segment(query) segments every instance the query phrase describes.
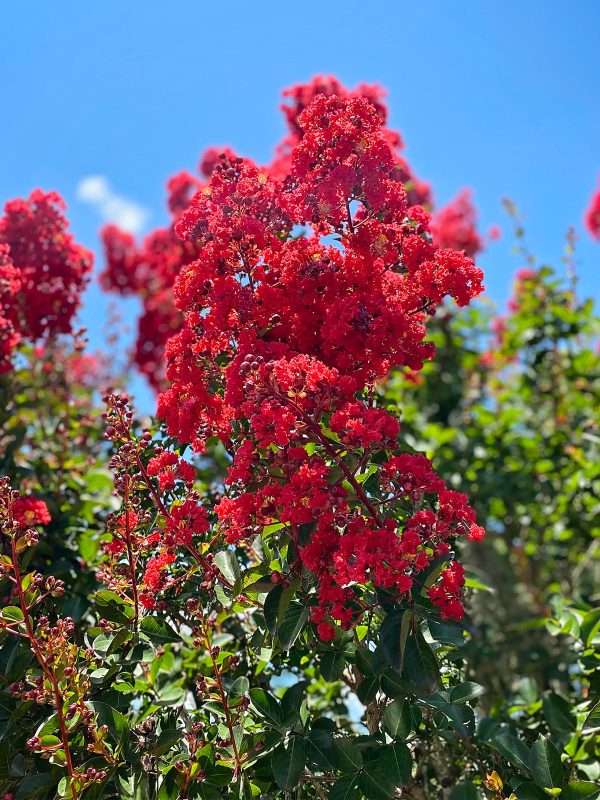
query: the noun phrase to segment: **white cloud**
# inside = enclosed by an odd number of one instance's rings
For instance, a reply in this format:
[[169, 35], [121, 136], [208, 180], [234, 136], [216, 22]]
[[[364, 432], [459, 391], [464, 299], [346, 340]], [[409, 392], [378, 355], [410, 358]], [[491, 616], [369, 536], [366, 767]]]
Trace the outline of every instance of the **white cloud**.
[[104, 221], [113, 223], [131, 233], [139, 233], [145, 225], [149, 215], [148, 210], [137, 203], [118, 194], [113, 191], [107, 178], [101, 175], [92, 175], [82, 178], [79, 182], [76, 189], [77, 199], [94, 207], [97, 212]]

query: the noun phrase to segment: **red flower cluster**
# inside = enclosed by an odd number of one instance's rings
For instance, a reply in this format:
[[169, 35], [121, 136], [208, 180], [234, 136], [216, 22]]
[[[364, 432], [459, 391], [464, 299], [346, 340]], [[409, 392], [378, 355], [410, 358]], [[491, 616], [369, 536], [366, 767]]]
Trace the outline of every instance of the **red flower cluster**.
[[[181, 331], [167, 343], [167, 376], [173, 385], [159, 397], [159, 414], [166, 420], [168, 433], [202, 451], [209, 436], [218, 436], [235, 456], [228, 477], [230, 491], [215, 507], [220, 529], [228, 542], [247, 542], [271, 523], [281, 523], [292, 544], [292, 571], [304, 566], [318, 575], [318, 604], [311, 615], [325, 639], [329, 634], [325, 615], [348, 627], [361, 616], [361, 585], [370, 584], [404, 596], [436, 557], [451, 560], [451, 541], [460, 534], [478, 538], [482, 533], [464, 496], [448, 490], [425, 458], [397, 454], [399, 425], [394, 416], [376, 406], [374, 385], [396, 366], [419, 370], [434, 349], [424, 341], [427, 319], [448, 294], [463, 306], [482, 290], [482, 274], [466, 254], [433, 244], [426, 211], [411, 203], [394, 148], [398, 138], [386, 129], [380, 96], [329, 92], [310, 98], [311, 88], [294, 96], [301, 113], [289, 112], [291, 126], [288, 174], [261, 169], [250, 161], [222, 153], [209, 179], [175, 223], [175, 232], [198, 250], [199, 258], [185, 265], [174, 280], [174, 299], [184, 319]], [[444, 596], [430, 595], [447, 619], [460, 617], [458, 579], [445, 573], [439, 584]], [[384, 456], [371, 459], [377, 449]]]
[[76, 243], [67, 231], [67, 221], [64, 215], [65, 204], [56, 192], [45, 193], [36, 189], [27, 200], [17, 199], [8, 202], [0, 219], [0, 372], [10, 369], [13, 350], [21, 339], [32, 341], [62, 333], [70, 333], [74, 315], [80, 305], [80, 298], [92, 266], [92, 254]]
[[[207, 150], [199, 164], [200, 178], [183, 171], [168, 181], [168, 206], [173, 218], [171, 225], [153, 232], [139, 246], [131, 235], [111, 225], [102, 230], [106, 267], [99, 279], [107, 291], [140, 296], [143, 306], [132, 360], [156, 390], [164, 388], [164, 351], [167, 340], [181, 328], [181, 316], [172, 299], [174, 278], [199, 256], [205, 222], [189, 205], [195, 192], [211, 191], [211, 203], [205, 202], [203, 214], [211, 214], [210, 236], [214, 237], [216, 214], [231, 215], [230, 231], [242, 237], [242, 231], [234, 230], [233, 221], [237, 216], [246, 223], [260, 215], [256, 209], [243, 216], [230, 203], [229, 174], [211, 181], [210, 191], [206, 184], [216, 166], [226, 164], [226, 171], [239, 170], [237, 193], [244, 192], [244, 203], [254, 205], [260, 200], [267, 204], [261, 213], [278, 216], [271, 229], [288, 229], [299, 216], [316, 225], [321, 216], [328, 217], [323, 229], [345, 222], [346, 200], [381, 207], [382, 191], [400, 214], [409, 209], [416, 234], [421, 221], [427, 228], [429, 215], [421, 207], [433, 205], [429, 186], [416, 178], [401, 153], [403, 144], [399, 134], [386, 128], [387, 112], [382, 87], [362, 85], [349, 91], [333, 77], [317, 77], [307, 84], [301, 84], [284, 91], [286, 102], [282, 107], [289, 129], [271, 164], [260, 169], [238, 158], [229, 148]], [[356, 244], [391, 257], [397, 250], [394, 230], [380, 236], [367, 219], [357, 221]], [[463, 249], [455, 234], [444, 247]], [[311, 180], [311, 171], [319, 182], [318, 201]], [[404, 255], [409, 268], [409, 243], [405, 243]], [[311, 158], [321, 153], [325, 157], [311, 165]], [[258, 191], [252, 191], [247, 182], [255, 182]], [[336, 106], [354, 111], [336, 112]], [[405, 194], [396, 191], [400, 184]], [[357, 236], [362, 223], [365, 229]], [[280, 190], [286, 185], [285, 197]]]
[[600, 241], [600, 189], [598, 189], [591, 198], [590, 203], [585, 215], [585, 224], [591, 236]]
[[483, 242], [477, 231], [476, 222], [476, 210], [471, 199], [471, 194], [469, 190], [464, 190], [446, 206], [433, 215], [431, 223], [431, 229], [434, 241], [438, 246], [449, 248], [463, 252], [472, 259], [483, 250]]
[[30, 496], [20, 496], [14, 503], [12, 507], [13, 516], [20, 528], [25, 529], [38, 525], [46, 525], [50, 523], [51, 517], [45, 502], [34, 497]]
[[174, 235], [172, 227], [155, 231], [138, 248], [133, 237], [111, 224], [101, 232], [105, 252], [106, 266], [99, 278], [104, 289], [116, 292], [124, 296], [134, 294], [141, 298], [143, 309], [138, 322], [138, 332], [133, 355], [133, 361], [156, 390], [164, 385], [164, 343], [180, 328], [181, 316], [173, 305], [172, 286], [176, 275], [182, 266], [198, 256], [198, 251], [194, 247], [181, 241]]
[[172, 288], [177, 274], [187, 265], [198, 257], [200, 250], [194, 243], [182, 241], [175, 233], [174, 225], [188, 206], [193, 195], [203, 187], [218, 160], [218, 151], [211, 147], [204, 155], [200, 163], [201, 176], [197, 177], [185, 171], [174, 175], [167, 183], [167, 205], [172, 217], [171, 225], [152, 232], [138, 246], [133, 236], [114, 225], [108, 225], [101, 232], [105, 257], [105, 268], [98, 278], [104, 289], [124, 296], [135, 295], [142, 300], [142, 313], [138, 321], [138, 329], [132, 360], [156, 391], [164, 387], [164, 350], [167, 340], [180, 329], [182, 318], [173, 301]]
[[174, 488], [178, 479], [189, 485], [193, 482], [196, 472], [193, 466], [183, 460], [175, 453], [171, 451], [157, 450], [155, 456], [151, 458], [148, 464], [147, 469], [148, 474], [152, 476], [157, 476], [159, 486], [162, 491], [167, 491]]

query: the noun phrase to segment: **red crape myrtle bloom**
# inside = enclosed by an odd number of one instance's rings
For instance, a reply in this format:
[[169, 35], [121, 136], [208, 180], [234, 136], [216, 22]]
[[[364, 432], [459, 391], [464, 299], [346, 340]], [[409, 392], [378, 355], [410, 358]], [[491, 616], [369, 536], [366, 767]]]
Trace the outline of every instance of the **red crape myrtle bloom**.
[[65, 204], [56, 192], [45, 193], [38, 189], [33, 192], [27, 200], [15, 199], [6, 203], [0, 222], [0, 372], [10, 369], [11, 353], [22, 338], [31, 342], [71, 331], [73, 318], [80, 304], [81, 295], [92, 267], [92, 254], [74, 242], [72, 235], [67, 232], [67, 221], [64, 215]]
[[483, 242], [477, 231], [476, 222], [476, 211], [471, 199], [471, 191], [464, 190], [446, 206], [437, 211], [433, 216], [431, 222], [431, 229], [434, 242], [439, 246], [458, 250], [473, 258], [483, 250]]
[[585, 224], [591, 236], [600, 241], [600, 187], [592, 197], [585, 215]]
[[182, 318], [173, 301], [172, 288], [176, 276], [182, 268], [198, 257], [199, 251], [194, 243], [182, 241], [174, 234], [174, 224], [188, 205], [193, 194], [204, 185], [218, 159], [218, 155], [212, 147], [204, 155], [200, 164], [201, 176], [197, 177], [185, 171], [170, 178], [167, 184], [167, 205], [172, 217], [171, 225], [152, 232], [138, 245], [133, 236], [114, 225], [108, 225], [101, 232], [105, 256], [105, 267], [99, 278], [103, 289], [125, 296], [136, 295], [142, 300], [142, 313], [138, 321], [138, 330], [133, 353], [133, 361], [155, 390], [164, 389], [164, 347], [168, 339], [180, 329]]
[[[465, 253], [433, 243], [428, 213], [411, 199], [395, 150], [398, 138], [386, 128], [381, 94], [336, 93], [337, 85], [328, 84], [326, 93], [308, 90], [293, 96], [300, 112], [289, 111], [291, 129], [288, 152], [276, 170], [262, 169], [251, 161], [222, 153], [209, 178], [174, 224], [174, 232], [199, 253], [177, 273], [173, 288], [175, 304], [184, 318], [181, 330], [167, 342], [167, 377], [172, 386], [159, 396], [158, 410], [170, 435], [202, 452], [208, 437], [219, 437], [233, 456], [226, 496], [215, 505], [218, 528], [227, 542], [245, 545], [271, 523], [282, 523], [296, 554], [292, 570], [308, 569], [317, 575], [318, 588], [312, 618], [322, 639], [331, 638], [333, 620], [348, 628], [361, 617], [361, 587], [374, 586], [404, 597], [435, 559], [452, 562], [452, 542], [461, 535], [476, 539], [483, 535], [465, 496], [449, 490], [426, 458], [398, 452], [399, 420], [376, 405], [375, 384], [397, 367], [418, 371], [434, 350], [425, 340], [426, 321], [448, 294], [463, 306], [482, 291], [482, 273]], [[460, 569], [448, 565], [428, 594], [445, 619], [461, 618], [463, 577]], [[159, 588], [169, 564], [156, 561], [151, 568]], [[375, 492], [356, 473], [364, 467], [379, 486]]]
[[[130, 234], [110, 224], [102, 232], [106, 266], [99, 279], [104, 289], [124, 295], [138, 295], [142, 302], [142, 313], [139, 319], [137, 336], [132, 356], [135, 364], [156, 391], [166, 387], [164, 376], [164, 349], [169, 338], [180, 329], [182, 318], [173, 301], [172, 292], [176, 275], [199, 256], [195, 238], [184, 233], [185, 242], [174, 234], [174, 226], [185, 213], [195, 192], [204, 189], [215, 167], [225, 159], [234, 166], [237, 156], [228, 148], [209, 148], [201, 158], [198, 177], [182, 171], [168, 181], [168, 205], [172, 218], [171, 224], [152, 233], [139, 245]], [[405, 201], [416, 224], [429, 219], [425, 209], [430, 209], [433, 203], [429, 186], [415, 176], [402, 154], [403, 144], [400, 135], [386, 127], [387, 111], [382, 87], [363, 85], [348, 91], [335, 77], [317, 77], [308, 83], [296, 85], [284, 91], [285, 102], [282, 106], [289, 131], [277, 149], [272, 163], [261, 169], [262, 174], [276, 182], [292, 184], [292, 155], [305, 135], [306, 127], [300, 123], [300, 116], [318, 96], [325, 102], [333, 97], [350, 101], [368, 100], [368, 104], [359, 108], [377, 120], [380, 152], [388, 164], [381, 169], [389, 169], [390, 163], [394, 164], [393, 181], [402, 183], [406, 192]], [[382, 238], [374, 245], [383, 251], [393, 249], [394, 242]], [[378, 154], [372, 143], [370, 154], [363, 159], [365, 167], [369, 158], [374, 166]], [[462, 245], [454, 238], [441, 246], [462, 250]], [[339, 166], [337, 178], [345, 171], [347, 180], [352, 180], [347, 164]], [[366, 246], [373, 243], [365, 230]], [[304, 149], [305, 157], [310, 157], [308, 142]], [[329, 202], [322, 196], [321, 203]]]
[[34, 497], [30, 496], [21, 496], [15, 501], [12, 508], [12, 512], [15, 520], [21, 529], [26, 529], [36, 525], [46, 525], [50, 523], [51, 517], [45, 502]]

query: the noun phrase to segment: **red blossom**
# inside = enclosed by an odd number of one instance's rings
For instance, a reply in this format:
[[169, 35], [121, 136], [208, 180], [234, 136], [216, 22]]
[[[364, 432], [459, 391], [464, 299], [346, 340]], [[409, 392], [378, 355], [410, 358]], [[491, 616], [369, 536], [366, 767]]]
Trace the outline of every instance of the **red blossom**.
[[436, 212], [431, 220], [431, 229], [434, 242], [442, 248], [448, 248], [462, 252], [473, 259], [483, 248], [483, 242], [476, 229], [476, 210], [471, 199], [471, 192], [466, 188], [446, 206]]
[[67, 230], [67, 221], [64, 215], [65, 203], [56, 192], [45, 193], [38, 189], [31, 193], [28, 199], [15, 199], [6, 203], [0, 222], [0, 373], [10, 369], [12, 352], [22, 338], [30, 342], [72, 331], [72, 323], [92, 266], [92, 254], [76, 243]]
[[51, 517], [45, 502], [34, 497], [30, 496], [23, 496], [18, 498], [14, 503], [12, 509], [13, 516], [20, 528], [26, 529], [36, 525], [46, 525], [50, 523]]
[[595, 239], [600, 240], [600, 187], [593, 195], [590, 200], [590, 202], [585, 214], [585, 224], [590, 235]]

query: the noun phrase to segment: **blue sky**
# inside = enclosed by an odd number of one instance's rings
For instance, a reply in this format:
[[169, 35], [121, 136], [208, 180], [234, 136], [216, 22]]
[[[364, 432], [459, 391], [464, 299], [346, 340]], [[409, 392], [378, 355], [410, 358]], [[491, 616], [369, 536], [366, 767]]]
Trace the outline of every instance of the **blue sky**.
[[[344, 83], [379, 82], [388, 90], [392, 126], [402, 131], [408, 157], [418, 175], [432, 182], [437, 203], [444, 204], [463, 186], [473, 187], [483, 230], [496, 223], [507, 230], [500, 199], [507, 194], [518, 203], [524, 217], [530, 246], [544, 261], [559, 262], [567, 226], [575, 225], [582, 233], [578, 248], [582, 292], [598, 294], [600, 248], [581, 231], [581, 217], [600, 173], [599, 2], [582, 0], [566, 5], [558, 0], [452, 1], [448, 0], [367, 2], [223, 2], [211, 5], [198, 0], [103, 2], [24, 0], [3, 5], [0, 55], [3, 119], [0, 129], [1, 201], [40, 187], [57, 189], [66, 198], [76, 239], [97, 251], [97, 230], [101, 221], [94, 206], [77, 198], [77, 186], [85, 176], [103, 175], [113, 192], [132, 201], [148, 215], [144, 231], [165, 222], [164, 186], [167, 176], [183, 168], [193, 169], [203, 148], [213, 144], [227, 144], [259, 161], [268, 161], [285, 128], [278, 108], [281, 89], [319, 74], [336, 74]], [[490, 296], [504, 305], [518, 260], [511, 252], [511, 239], [507, 234], [481, 257]], [[106, 299], [94, 287], [88, 291], [83, 316], [94, 346], [101, 344], [101, 330], [106, 314]], [[125, 319], [133, 320], [134, 307], [125, 308]]]

